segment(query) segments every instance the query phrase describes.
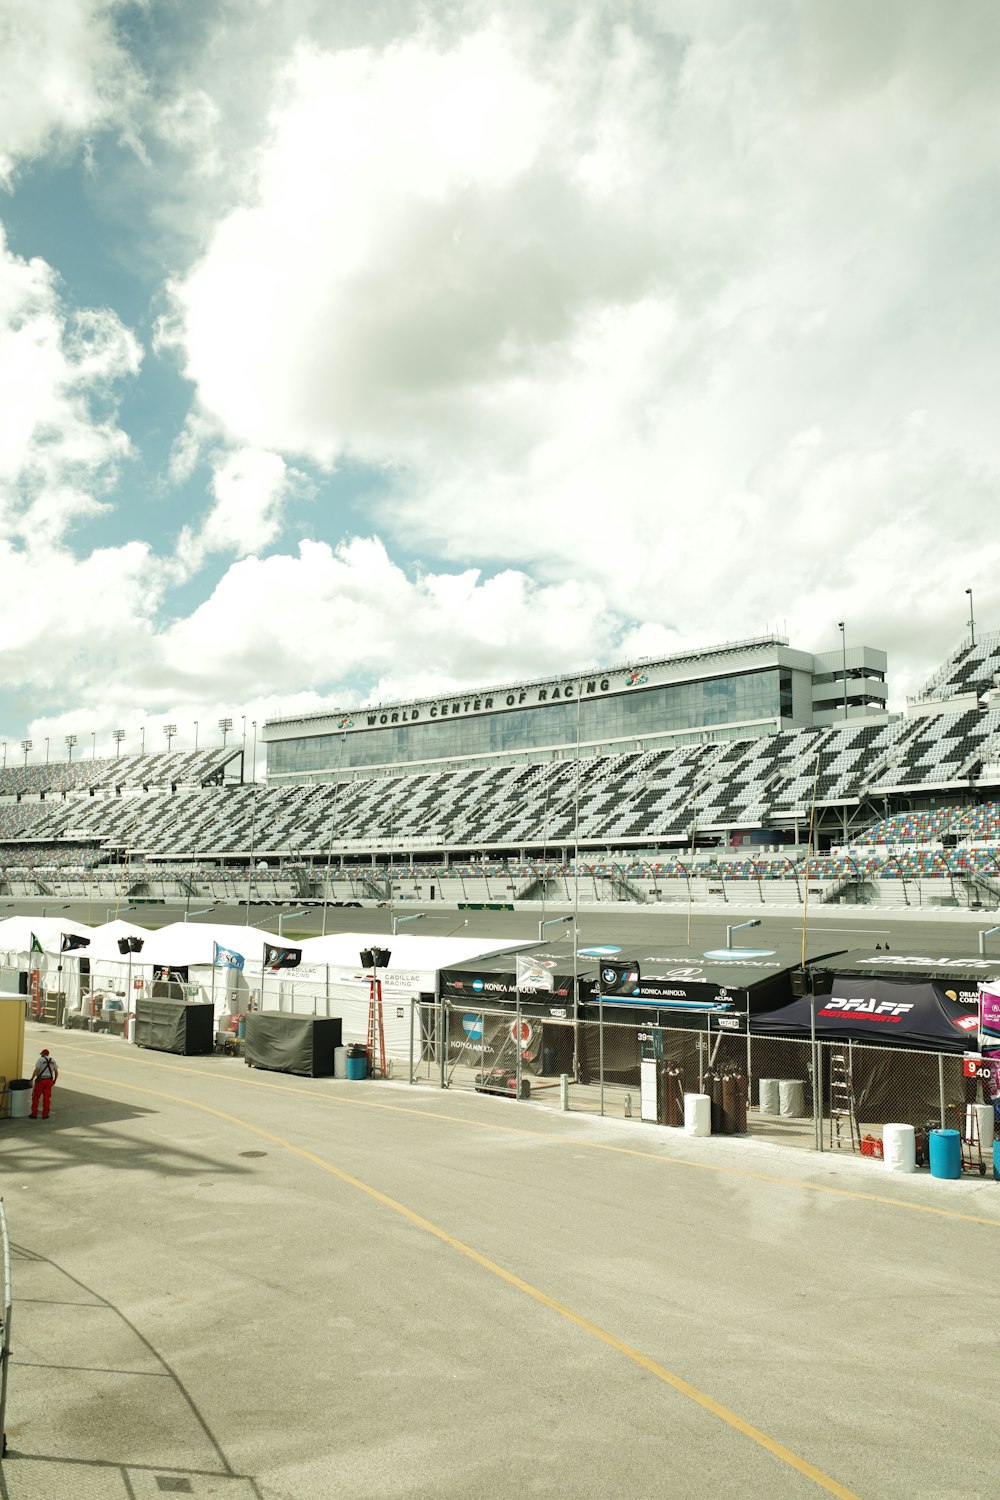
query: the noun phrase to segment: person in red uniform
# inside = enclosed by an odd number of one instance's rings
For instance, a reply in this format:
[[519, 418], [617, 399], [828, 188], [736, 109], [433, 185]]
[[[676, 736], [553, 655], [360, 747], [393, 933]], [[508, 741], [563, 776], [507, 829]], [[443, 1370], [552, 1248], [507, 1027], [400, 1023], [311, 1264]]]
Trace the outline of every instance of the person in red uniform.
[[33, 1088], [31, 1108], [31, 1118], [37, 1118], [39, 1103], [42, 1103], [42, 1118], [49, 1118], [53, 1085], [58, 1077], [58, 1068], [48, 1049], [42, 1049], [34, 1068], [32, 1076]]

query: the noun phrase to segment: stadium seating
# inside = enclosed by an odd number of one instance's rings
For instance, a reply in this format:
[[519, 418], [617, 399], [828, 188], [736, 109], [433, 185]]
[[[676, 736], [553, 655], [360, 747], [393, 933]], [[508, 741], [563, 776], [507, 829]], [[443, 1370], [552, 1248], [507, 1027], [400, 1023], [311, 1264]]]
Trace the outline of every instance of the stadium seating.
[[[128, 860], [130, 877], [188, 890], [193, 883], [230, 880], [234, 896], [247, 889], [248, 869], [263, 860], [308, 866], [307, 881], [323, 881], [328, 856], [332, 886], [345, 899], [378, 898], [393, 880], [408, 894], [445, 881], [461, 900], [495, 900], [550, 884], [565, 891], [573, 875], [564, 857], [571, 846], [654, 850], [646, 858], [581, 856], [580, 871], [594, 899], [650, 897], [659, 886], [783, 889], [795, 901], [804, 878], [845, 886], [874, 881], [991, 881], [1000, 877], [1000, 857], [987, 850], [924, 849], [951, 834], [962, 844], [1000, 840], [1000, 801], [972, 808], [963, 805], [984, 766], [1000, 763], [1000, 711], [939, 713], [886, 723], [850, 722], [748, 739], [668, 746], [658, 750], [528, 764], [481, 766], [312, 784], [250, 785], [224, 781], [240, 757], [220, 749], [6, 769], [0, 777], [0, 865], [7, 881], [56, 878]], [[854, 809], [867, 799], [896, 796], [940, 796], [947, 805], [885, 817], [851, 842], [886, 850], [880, 857], [813, 855], [807, 865], [743, 844], [736, 859], [689, 857], [690, 842], [752, 829], [796, 828], [804, 841], [811, 806]], [[561, 854], [562, 860], [495, 860], [476, 856], [496, 846]], [[977, 671], [1000, 658], [1000, 637], [978, 660]], [[444, 850], [459, 851], [459, 867], [442, 862]], [[216, 860], [235, 863], [232, 873], [219, 872]], [[374, 856], [384, 862], [375, 872], [364, 864]]]

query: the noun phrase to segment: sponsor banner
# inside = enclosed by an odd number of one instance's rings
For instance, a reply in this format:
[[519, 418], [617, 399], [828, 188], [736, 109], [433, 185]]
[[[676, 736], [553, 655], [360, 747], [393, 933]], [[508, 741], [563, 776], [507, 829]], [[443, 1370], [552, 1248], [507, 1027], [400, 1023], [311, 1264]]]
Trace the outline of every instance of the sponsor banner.
[[754, 1016], [750, 1030], [756, 1034], [808, 1036], [813, 1002], [817, 1034], [852, 1040], [885, 1042], [959, 1052], [968, 1051], [974, 1044], [979, 1021], [978, 1008], [969, 992], [934, 981], [920, 983], [858, 975], [834, 976], [831, 994], [798, 999], [780, 1009]]
[[517, 1020], [505, 1015], [497, 1015], [486, 1012], [453, 1010], [449, 1018], [448, 1053], [450, 1061], [480, 1068], [487, 1072], [496, 1067], [516, 1068], [518, 1044], [520, 1047], [522, 1072], [536, 1074], [540, 1071], [542, 1028], [537, 1019], [520, 1018], [520, 1030]]
[[301, 961], [302, 949], [293, 947], [282, 947], [264, 942], [262, 967], [267, 970], [276, 971], [281, 969], [298, 967]]
[[[468, 1003], [510, 1005], [515, 1004], [519, 994], [515, 972], [486, 972], [443, 970], [441, 974], [441, 993], [454, 1004]], [[564, 1006], [572, 1001], [572, 976], [560, 975], [551, 969], [547, 969], [552, 979], [551, 989], [546, 991], [557, 1004]]]
[[979, 998], [980, 1013], [979, 1020], [979, 1028], [984, 1038], [991, 1038], [1000, 1044], [1000, 989], [988, 988], [984, 987], [980, 989]]

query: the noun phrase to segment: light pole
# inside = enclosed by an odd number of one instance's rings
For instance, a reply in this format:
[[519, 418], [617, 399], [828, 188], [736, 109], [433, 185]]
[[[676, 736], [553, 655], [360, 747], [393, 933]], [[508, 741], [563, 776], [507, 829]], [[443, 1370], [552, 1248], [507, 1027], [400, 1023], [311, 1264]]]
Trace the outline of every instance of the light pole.
[[407, 923], [425, 919], [427, 913], [418, 913], [399, 916], [393, 915], [391, 925], [392, 935], [396, 936], [400, 925]]
[[241, 716], [242, 732], [241, 747], [245, 758], [246, 736], [246, 716], [245, 714]]
[[848, 718], [847, 678], [846, 655], [846, 643], [845, 622], [842, 621], [837, 623], [842, 637], [842, 658], [843, 680], [843, 715], [845, 720]]
[[228, 717], [218, 719], [218, 727], [222, 732], [222, 747], [225, 748], [226, 744], [227, 733], [232, 730], [233, 724], [233, 719]]
[[6, 767], [6, 744], [5, 740], [2, 744], [2, 768], [5, 769]]
[[256, 776], [256, 754], [257, 732], [257, 720], [252, 720], [253, 734], [252, 770], [252, 780], [255, 784]]
[[96, 759], [96, 731], [92, 731], [92, 761]]
[[112, 731], [112, 737], [116, 743], [116, 759], [120, 758], [120, 746], [121, 742], [125, 737], [125, 731], [120, 728]]
[[965, 592], [969, 599], [969, 609], [970, 617], [968, 623], [970, 629], [971, 639], [971, 645], [974, 649], [975, 643], [975, 626], [973, 600], [973, 592], [971, 588], [966, 588]]
[[49, 760], [49, 737], [45, 737], [45, 745], [46, 749], [45, 754], [45, 763], [47, 767]]
[[71, 764], [73, 747], [77, 742], [77, 734], [68, 734], [64, 737], [68, 752], [68, 760]]
[[163, 726], [163, 732], [167, 740], [168, 754], [171, 750], [172, 738], [176, 736], [178, 727], [174, 724], [167, 724]]
[[199, 720], [194, 721], [195, 737], [194, 748], [197, 752], [198, 748]]
[[26, 769], [28, 753], [33, 747], [33, 743], [30, 738], [21, 741], [21, 747], [24, 753], [24, 765]]
[[142, 725], [140, 731], [141, 739], [141, 743], [140, 754], [144, 756], [145, 729], [145, 725]]

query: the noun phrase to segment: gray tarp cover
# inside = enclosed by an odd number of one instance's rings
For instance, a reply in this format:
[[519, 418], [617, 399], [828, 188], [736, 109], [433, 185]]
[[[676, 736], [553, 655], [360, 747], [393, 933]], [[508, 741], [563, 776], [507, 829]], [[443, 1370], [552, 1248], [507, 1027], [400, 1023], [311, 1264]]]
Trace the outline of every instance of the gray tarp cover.
[[201, 1055], [211, 1053], [214, 1042], [214, 1006], [210, 1003], [191, 1003], [142, 997], [136, 1003], [135, 1041], [139, 1046], [186, 1055]]
[[257, 1067], [314, 1077], [332, 1076], [334, 1069], [334, 1049], [341, 1045], [342, 1022], [340, 1017], [320, 1017], [296, 1015], [277, 1011], [249, 1012], [246, 1018], [245, 1041], [245, 1056], [247, 1063]]

